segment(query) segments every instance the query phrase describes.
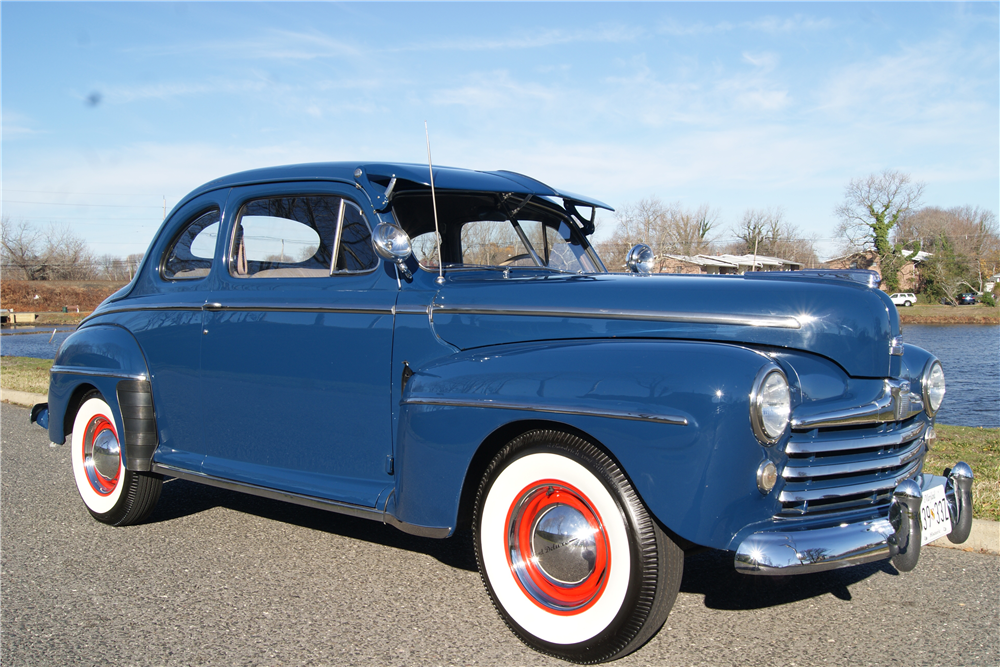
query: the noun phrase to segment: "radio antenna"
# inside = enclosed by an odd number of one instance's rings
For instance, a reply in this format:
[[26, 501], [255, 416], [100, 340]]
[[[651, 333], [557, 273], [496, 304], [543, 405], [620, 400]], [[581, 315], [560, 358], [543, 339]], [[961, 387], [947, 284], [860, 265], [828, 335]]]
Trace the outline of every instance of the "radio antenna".
[[436, 206], [436, 198], [431, 155], [431, 151], [427, 121], [425, 121], [425, 134], [427, 146], [428, 160], [432, 198], [432, 204], [437, 242], [439, 271], [439, 275], [436, 281], [439, 284], [444, 284], [443, 269], [443, 258], [441, 252], [441, 236], [439, 228], [438, 217]]

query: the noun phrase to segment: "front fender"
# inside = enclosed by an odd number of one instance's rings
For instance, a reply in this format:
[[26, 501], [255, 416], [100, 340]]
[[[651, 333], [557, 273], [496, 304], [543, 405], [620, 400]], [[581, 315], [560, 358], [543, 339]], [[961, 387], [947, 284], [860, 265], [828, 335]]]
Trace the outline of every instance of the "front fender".
[[543, 420], [588, 434], [617, 460], [653, 514], [678, 535], [699, 544], [723, 548], [742, 525], [773, 515], [777, 501], [756, 490], [756, 469], [765, 458], [778, 459], [777, 448], [763, 448], [753, 436], [749, 415], [749, 396], [756, 373], [771, 360], [751, 349], [730, 344], [640, 340], [608, 340], [561, 343], [528, 343], [464, 352], [417, 370], [408, 381], [401, 400], [396, 514], [403, 521], [426, 526], [455, 526], [464, 479], [476, 450], [493, 432], [515, 422]]
[[64, 341], [57, 354], [51, 370], [48, 396], [49, 410], [49, 435], [51, 442], [64, 443], [82, 396], [91, 387], [99, 391], [112, 409], [116, 422], [116, 428], [124, 444], [126, 468], [130, 470], [148, 470], [150, 459], [156, 443], [155, 420], [149, 386], [149, 374], [142, 350], [130, 332], [121, 327], [113, 325], [92, 325], [78, 329]]

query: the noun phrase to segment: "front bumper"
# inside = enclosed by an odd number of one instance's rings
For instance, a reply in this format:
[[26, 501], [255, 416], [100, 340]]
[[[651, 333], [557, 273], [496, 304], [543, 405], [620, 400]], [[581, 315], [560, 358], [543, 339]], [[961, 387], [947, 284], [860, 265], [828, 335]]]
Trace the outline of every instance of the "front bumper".
[[963, 543], [968, 539], [972, 521], [972, 470], [967, 464], [960, 462], [947, 472], [947, 477], [922, 474], [911, 480], [905, 480], [896, 487], [887, 516], [868, 520], [795, 530], [778, 529], [755, 532], [742, 540], [736, 550], [735, 567], [740, 573], [760, 575], [781, 575], [823, 571], [889, 558], [900, 572], [912, 570], [917, 564], [921, 546], [920, 506], [923, 492], [944, 484], [952, 528], [948, 538], [954, 543]]

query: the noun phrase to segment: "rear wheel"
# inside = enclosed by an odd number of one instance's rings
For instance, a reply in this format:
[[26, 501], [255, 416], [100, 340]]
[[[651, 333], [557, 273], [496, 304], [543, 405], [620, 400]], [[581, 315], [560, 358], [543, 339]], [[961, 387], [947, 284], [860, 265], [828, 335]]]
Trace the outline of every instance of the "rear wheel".
[[910, 307], [913, 305], [911, 301], [908, 300], [904, 302], [904, 307]]
[[578, 437], [554, 431], [532, 431], [512, 441], [499, 452], [486, 471], [477, 496], [474, 520], [475, 551], [483, 581], [500, 615], [519, 638], [534, 649], [574, 662], [593, 663], [620, 657], [639, 648], [660, 630], [679, 591], [683, 562], [683, 552], [655, 522], [617, 465], [597, 447]]
[[71, 455], [75, 480], [80, 495], [91, 514], [99, 521], [116, 526], [123, 526], [141, 522], [149, 515], [159, 498], [162, 486], [162, 477], [154, 474], [125, 470], [119, 436], [112, 411], [98, 392], [93, 391], [85, 397], [74, 421]]

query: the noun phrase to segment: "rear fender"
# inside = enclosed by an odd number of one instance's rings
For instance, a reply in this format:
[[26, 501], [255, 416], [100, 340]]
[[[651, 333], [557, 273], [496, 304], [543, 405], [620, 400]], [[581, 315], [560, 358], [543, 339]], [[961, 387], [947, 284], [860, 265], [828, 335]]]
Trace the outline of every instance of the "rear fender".
[[51, 371], [48, 396], [49, 410], [49, 437], [52, 442], [63, 444], [71, 431], [75, 417], [84, 396], [92, 389], [99, 391], [114, 413], [117, 433], [124, 445], [126, 469], [148, 471], [156, 442], [155, 418], [150, 390], [148, 369], [140, 347], [130, 332], [116, 325], [93, 325], [81, 328], [69, 336], [59, 349]]

